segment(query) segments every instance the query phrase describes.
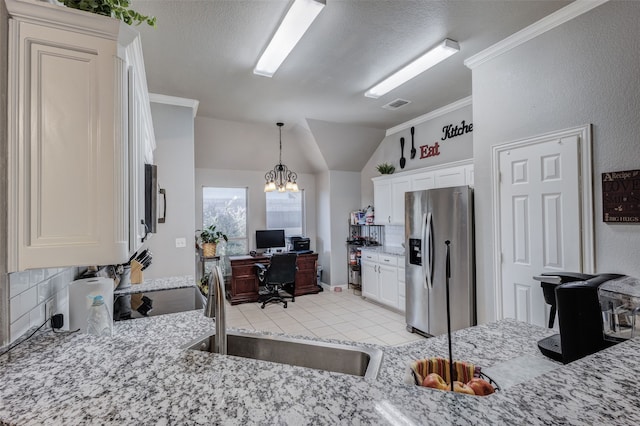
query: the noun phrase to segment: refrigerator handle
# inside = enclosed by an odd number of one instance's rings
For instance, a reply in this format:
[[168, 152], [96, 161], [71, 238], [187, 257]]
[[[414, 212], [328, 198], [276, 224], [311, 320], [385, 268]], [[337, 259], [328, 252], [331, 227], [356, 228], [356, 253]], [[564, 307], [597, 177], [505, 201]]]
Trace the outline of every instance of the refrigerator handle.
[[427, 215], [426, 226], [426, 230], [428, 233], [428, 238], [426, 238], [429, 250], [428, 257], [424, 256], [425, 252], [423, 250], [423, 264], [427, 263], [426, 283], [430, 291], [433, 287], [433, 253], [434, 249], [433, 244], [433, 219], [432, 214], [430, 211]]
[[423, 281], [424, 290], [428, 290], [427, 277], [427, 266], [425, 258], [426, 250], [425, 252], [426, 244], [426, 230], [427, 214], [423, 212], [422, 218], [420, 236], [421, 245], [420, 250], [421, 262]]

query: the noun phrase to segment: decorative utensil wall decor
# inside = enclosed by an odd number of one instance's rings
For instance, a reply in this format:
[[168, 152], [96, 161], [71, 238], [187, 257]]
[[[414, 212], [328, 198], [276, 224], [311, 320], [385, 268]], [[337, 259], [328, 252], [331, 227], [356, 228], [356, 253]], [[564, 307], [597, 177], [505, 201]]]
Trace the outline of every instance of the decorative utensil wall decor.
[[413, 127], [412, 126], [410, 130], [411, 134], [411, 149], [410, 158], [413, 159], [415, 158], [416, 154], [416, 150], [414, 144], [414, 138], [415, 128]]
[[404, 137], [401, 137], [400, 140], [401, 151], [400, 166], [402, 170], [404, 168], [406, 163], [406, 159], [404, 156], [403, 149], [404, 151], [404, 141], [405, 143]]

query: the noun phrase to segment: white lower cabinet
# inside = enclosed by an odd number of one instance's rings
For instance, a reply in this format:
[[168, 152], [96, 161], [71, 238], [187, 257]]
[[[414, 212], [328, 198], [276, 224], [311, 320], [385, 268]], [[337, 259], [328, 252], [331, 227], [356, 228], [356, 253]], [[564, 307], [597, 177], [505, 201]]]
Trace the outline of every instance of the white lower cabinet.
[[378, 254], [372, 251], [364, 250], [361, 253], [362, 277], [362, 296], [374, 300], [379, 300], [379, 291], [378, 268]]
[[379, 274], [380, 302], [386, 305], [396, 308], [397, 306], [398, 293], [397, 288], [397, 267], [383, 264], [378, 265]]
[[[403, 263], [401, 268], [400, 263], [397, 272], [398, 299], [397, 308], [403, 312], [407, 311], [406, 310], [406, 295], [405, 272], [405, 268]], [[404, 262], [404, 259], [402, 259], [398, 262]]]
[[[362, 257], [362, 296], [398, 310], [400, 306], [400, 297], [398, 275], [399, 271], [398, 264], [404, 262], [403, 258], [399, 256], [383, 254], [372, 254], [363, 252]], [[402, 304], [402, 310], [404, 310], [404, 289], [402, 295], [403, 299]]]

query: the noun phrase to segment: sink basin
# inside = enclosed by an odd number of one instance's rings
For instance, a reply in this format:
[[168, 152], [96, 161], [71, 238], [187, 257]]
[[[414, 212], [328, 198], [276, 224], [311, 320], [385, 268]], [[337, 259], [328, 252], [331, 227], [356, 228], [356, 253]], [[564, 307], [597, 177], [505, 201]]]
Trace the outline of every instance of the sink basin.
[[[360, 376], [369, 379], [376, 379], [381, 364], [383, 352], [379, 349], [313, 341], [308, 340], [275, 336], [268, 336], [246, 332], [227, 332], [227, 354], [242, 357], [291, 365]], [[196, 339], [184, 347], [188, 349], [213, 352], [214, 332]]]

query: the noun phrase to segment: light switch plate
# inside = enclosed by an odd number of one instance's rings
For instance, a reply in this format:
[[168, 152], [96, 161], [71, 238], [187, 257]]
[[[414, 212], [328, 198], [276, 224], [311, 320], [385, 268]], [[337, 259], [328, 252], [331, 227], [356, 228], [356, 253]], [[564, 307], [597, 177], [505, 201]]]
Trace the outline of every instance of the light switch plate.
[[186, 247], [186, 238], [182, 237], [183, 238], [176, 238], [175, 243], [176, 248], [182, 248]]

